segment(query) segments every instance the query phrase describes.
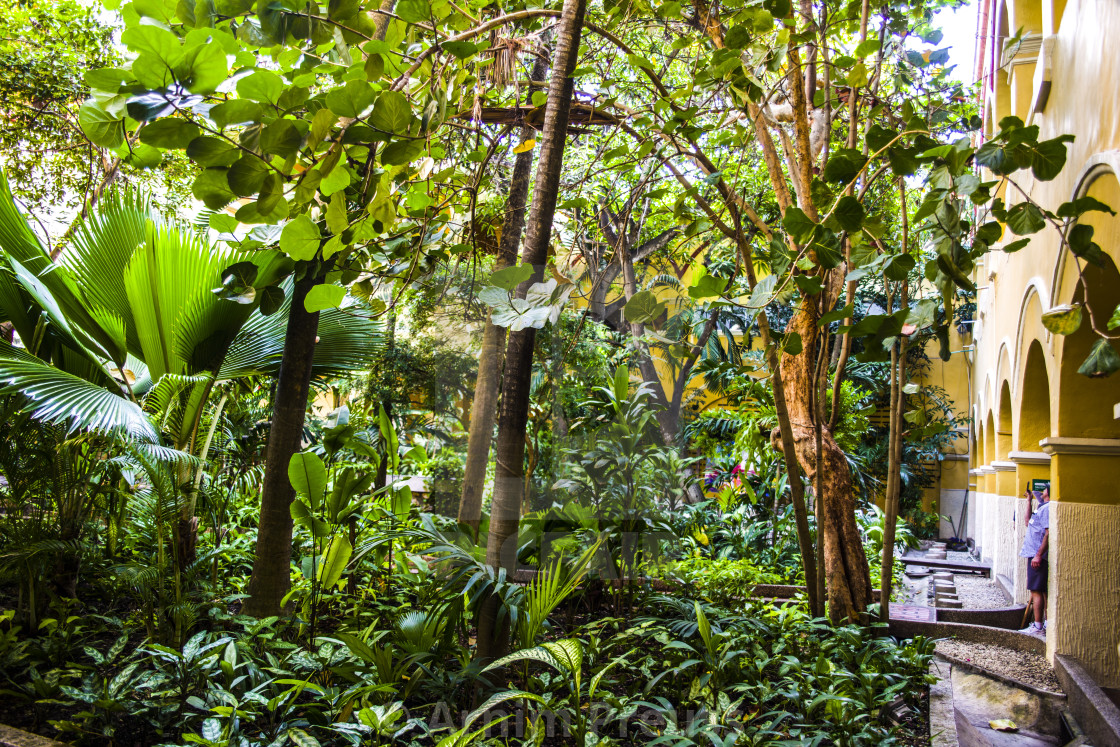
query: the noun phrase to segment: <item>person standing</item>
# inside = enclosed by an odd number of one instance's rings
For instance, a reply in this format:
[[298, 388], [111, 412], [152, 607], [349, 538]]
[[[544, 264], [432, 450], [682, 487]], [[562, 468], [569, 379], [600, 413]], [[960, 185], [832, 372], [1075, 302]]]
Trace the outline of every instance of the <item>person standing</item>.
[[[1050, 499], [1048, 486], [1038, 493], [1027, 490], [1027, 531], [1019, 556], [1028, 559], [1027, 574], [1027, 586], [1034, 612], [1034, 621], [1021, 632], [1045, 638], [1045, 616], [1048, 585], [1048, 552]], [[1032, 499], [1036, 494], [1039, 500], [1039, 508], [1032, 513]]]

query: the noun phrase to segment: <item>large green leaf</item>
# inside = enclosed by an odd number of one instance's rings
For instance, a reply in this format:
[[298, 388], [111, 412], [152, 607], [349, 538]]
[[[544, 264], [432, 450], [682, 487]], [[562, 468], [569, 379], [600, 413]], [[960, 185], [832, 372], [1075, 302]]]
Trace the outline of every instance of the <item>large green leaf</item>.
[[332, 588], [339, 582], [352, 554], [353, 548], [351, 543], [345, 533], [340, 532], [332, 538], [319, 565], [319, 582], [324, 589]]
[[[137, 248], [124, 271], [124, 283], [129, 306], [132, 310], [139, 355], [146, 363], [155, 380], [166, 374], [188, 374], [196, 372], [191, 364], [194, 348], [204, 340], [224, 332], [227, 339], [218, 343], [228, 344], [249, 312], [241, 312], [237, 304], [216, 299], [210, 291], [221, 284], [221, 271], [231, 263], [229, 253], [210, 249], [196, 236], [175, 227], [151, 224], [145, 242]], [[218, 310], [222, 302], [227, 308]]]
[[325, 465], [320, 457], [311, 451], [304, 451], [293, 455], [289, 461], [288, 470], [289, 480], [297, 493], [308, 498], [311, 509], [316, 511], [321, 506], [325, 493], [327, 481], [327, 474]]

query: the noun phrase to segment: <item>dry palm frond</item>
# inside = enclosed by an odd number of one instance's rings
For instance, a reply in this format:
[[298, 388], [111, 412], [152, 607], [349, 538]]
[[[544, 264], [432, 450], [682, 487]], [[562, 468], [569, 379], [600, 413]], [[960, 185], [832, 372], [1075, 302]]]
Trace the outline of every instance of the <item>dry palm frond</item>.
[[488, 76], [491, 84], [496, 87], [504, 87], [516, 80], [517, 68], [520, 56], [529, 46], [529, 40], [522, 38], [499, 36], [496, 29], [491, 35], [491, 46], [489, 52], [493, 57], [493, 61], [489, 68]]

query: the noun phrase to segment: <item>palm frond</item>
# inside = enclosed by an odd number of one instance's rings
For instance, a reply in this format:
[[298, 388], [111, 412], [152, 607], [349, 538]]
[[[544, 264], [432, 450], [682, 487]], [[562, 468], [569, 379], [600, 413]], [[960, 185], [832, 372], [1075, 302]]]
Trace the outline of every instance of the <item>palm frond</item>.
[[210, 377], [203, 375], [195, 375], [165, 374], [151, 387], [142, 400], [144, 407], [150, 412], [157, 414], [162, 414], [166, 412], [172, 401], [176, 397], [185, 389], [207, 381]]
[[37, 360], [0, 358], [0, 394], [18, 395], [27, 402], [23, 409], [36, 419], [47, 423], [66, 424], [70, 431], [90, 431], [108, 434], [124, 432], [133, 437], [148, 441], [155, 441], [159, 438], [144, 412], [138, 405], [122, 396], [67, 372]]
[[[351, 374], [367, 367], [376, 353], [385, 343], [384, 324], [369, 317], [363, 304], [355, 303], [343, 308], [326, 310], [321, 313], [313, 365], [313, 375], [319, 379]], [[283, 350], [293, 282], [289, 279], [282, 284], [285, 294], [285, 300], [280, 309], [270, 316], [263, 316], [257, 311], [248, 320], [230, 346], [218, 374], [219, 380], [258, 375], [274, 375], [278, 372]]]
[[72, 242], [60, 259], [60, 264], [66, 268], [79, 286], [90, 305], [108, 309], [121, 316], [125, 324], [128, 346], [132, 351], [139, 348], [125, 285], [125, 270], [135, 251], [146, 239], [150, 224], [158, 220], [149, 200], [137, 192], [110, 193], [100, 200], [97, 207], [75, 230]]

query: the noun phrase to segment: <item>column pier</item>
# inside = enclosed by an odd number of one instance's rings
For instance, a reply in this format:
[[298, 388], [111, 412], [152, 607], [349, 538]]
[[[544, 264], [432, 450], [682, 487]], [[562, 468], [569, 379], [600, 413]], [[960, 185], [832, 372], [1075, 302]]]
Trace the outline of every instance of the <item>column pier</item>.
[[1043, 451], [1051, 457], [1050, 465], [1052, 506], [1050, 510], [1049, 576], [1047, 655], [1052, 660], [1057, 653], [1076, 657], [1102, 686], [1120, 687], [1120, 658], [1117, 647], [1120, 642], [1120, 439], [1049, 437], [1040, 442]]

